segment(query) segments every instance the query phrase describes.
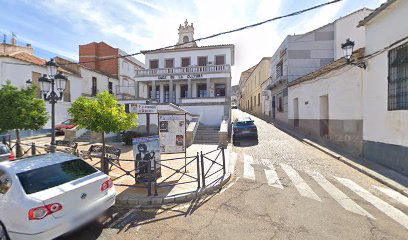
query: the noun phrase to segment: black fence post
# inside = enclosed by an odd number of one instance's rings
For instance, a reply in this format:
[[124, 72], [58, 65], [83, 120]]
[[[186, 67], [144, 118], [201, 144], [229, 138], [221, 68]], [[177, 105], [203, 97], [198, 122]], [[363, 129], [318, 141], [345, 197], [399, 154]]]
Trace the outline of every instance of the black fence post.
[[200, 185], [200, 176], [201, 178], [200, 174], [199, 161], [199, 155], [198, 151], [196, 156], [197, 170], [197, 178], [198, 190], [201, 186]]
[[154, 180], [154, 192], [155, 190], [154, 196], [158, 196], [157, 184], [156, 173], [156, 161], [155, 157], [153, 158], [154, 170], [153, 174]]
[[32, 142], [31, 149], [31, 155], [34, 155], [32, 156], [36, 155], [36, 147], [35, 142]]
[[203, 186], [204, 187], [206, 186], [205, 179], [204, 163], [204, 157], [202, 151], [200, 152], [201, 156], [201, 169], [202, 173], [200, 174], [202, 174], [202, 178]]
[[147, 178], [148, 176], [148, 196], [151, 196], [151, 162], [149, 159], [147, 162], [148, 169], [147, 169], [148, 174]]
[[225, 176], [226, 172], [225, 159], [224, 146], [221, 147], [222, 154], [223, 168], [223, 173]]

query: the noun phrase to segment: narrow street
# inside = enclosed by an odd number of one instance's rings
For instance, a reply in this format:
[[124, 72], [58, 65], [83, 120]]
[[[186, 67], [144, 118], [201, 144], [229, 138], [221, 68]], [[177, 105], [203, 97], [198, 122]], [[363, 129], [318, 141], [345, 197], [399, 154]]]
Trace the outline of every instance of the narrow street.
[[[258, 118], [253, 117], [259, 133], [259, 141], [247, 140], [232, 148], [232, 152], [230, 166], [235, 167], [234, 176], [221, 192], [193, 202], [179, 205], [167, 206], [157, 209], [147, 209], [141, 210], [114, 208], [97, 223], [92, 224], [62, 239], [241, 239], [404, 239], [408, 238], [408, 199], [376, 181], [333, 158], [285, 133]], [[233, 110], [234, 117], [249, 115], [238, 110]]]

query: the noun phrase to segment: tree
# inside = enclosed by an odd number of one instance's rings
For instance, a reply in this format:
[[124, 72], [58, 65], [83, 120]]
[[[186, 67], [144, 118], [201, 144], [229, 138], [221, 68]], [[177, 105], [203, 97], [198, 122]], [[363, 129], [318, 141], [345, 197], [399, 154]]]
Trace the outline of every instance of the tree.
[[80, 97], [73, 103], [71, 108], [68, 111], [72, 117], [72, 121], [80, 128], [84, 128], [91, 131], [102, 133], [102, 142], [103, 148], [101, 166], [102, 171], [107, 173], [108, 169], [107, 161], [105, 161], [105, 133], [119, 132], [137, 127], [137, 114], [126, 113], [124, 105], [119, 104], [116, 98], [107, 91], [102, 92], [104, 93], [98, 94], [96, 98], [90, 98]]
[[9, 80], [6, 84], [1, 86], [0, 93], [0, 112], [2, 116], [0, 119], [0, 131], [7, 131], [14, 130], [16, 131], [17, 147], [16, 153], [18, 158], [22, 156], [22, 151], [20, 147], [20, 137], [19, 130], [40, 130], [47, 122], [49, 117], [46, 109], [45, 102], [41, 99], [37, 97], [37, 88], [35, 85], [19, 89], [15, 86], [12, 86]]

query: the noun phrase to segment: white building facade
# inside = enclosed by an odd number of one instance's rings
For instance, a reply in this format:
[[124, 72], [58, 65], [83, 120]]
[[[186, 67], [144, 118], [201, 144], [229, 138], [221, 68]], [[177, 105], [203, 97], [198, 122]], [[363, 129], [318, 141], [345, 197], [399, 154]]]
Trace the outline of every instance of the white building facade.
[[272, 57], [272, 64], [270, 82], [268, 88], [271, 92], [272, 119], [275, 119], [281, 122], [288, 123], [288, 113], [291, 106], [288, 101], [288, 86], [291, 82], [316, 70], [342, 57], [342, 51], [338, 49], [340, 44], [344, 42], [346, 38], [353, 38], [356, 42], [355, 49], [363, 47], [365, 42], [364, 29], [357, 28], [358, 22], [373, 11], [363, 8], [324, 26], [307, 33], [299, 35], [288, 35]]
[[367, 70], [365, 71], [364, 86], [364, 106], [363, 153], [366, 158], [389, 167], [408, 176], [408, 29], [405, 24], [400, 24], [406, 22], [408, 10], [408, 1], [402, 0], [389, 0], [360, 23], [360, 26], [365, 27], [367, 43], [366, 42]]
[[[288, 116], [290, 125], [303, 132], [323, 141], [333, 143], [351, 153], [359, 155], [362, 153], [363, 137], [363, 91], [364, 69], [351, 65], [347, 64], [344, 58], [336, 61], [316, 71], [289, 83], [289, 91], [288, 97], [289, 109]], [[364, 49], [362, 48], [353, 54], [360, 59], [363, 57]], [[357, 57], [352, 60], [356, 61]]]
[[223, 119], [230, 119], [231, 91], [231, 67], [234, 63], [234, 45], [197, 46], [193, 39], [194, 29], [193, 24], [189, 25], [186, 20], [184, 26], [180, 25], [178, 46], [172, 49], [149, 51], [144, 51], [145, 57], [146, 70], [136, 70], [135, 78], [138, 83], [139, 88], [144, 87], [148, 90], [141, 97], [162, 103], [173, 103], [194, 114], [200, 115], [200, 123], [204, 125], [215, 126], [219, 126]]

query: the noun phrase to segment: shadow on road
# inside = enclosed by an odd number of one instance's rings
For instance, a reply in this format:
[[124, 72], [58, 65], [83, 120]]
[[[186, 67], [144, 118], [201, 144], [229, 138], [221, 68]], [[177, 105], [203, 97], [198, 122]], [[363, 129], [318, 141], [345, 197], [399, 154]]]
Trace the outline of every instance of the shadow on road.
[[[170, 220], [179, 217], [186, 217], [193, 214], [198, 209], [213, 198], [218, 192], [193, 200], [189, 203], [165, 205], [154, 207], [133, 209], [129, 208], [114, 207], [108, 210], [105, 215], [73, 232], [61, 237], [57, 238], [57, 240], [95, 240], [100, 238], [104, 238], [104, 235], [108, 234], [110, 238], [130, 230], [136, 230], [142, 226], [162, 221]], [[104, 229], [109, 229], [108, 233], [104, 233]]]
[[236, 147], [251, 147], [257, 145], [258, 145], [259, 142], [258, 139], [236, 139], [238, 140], [233, 141], [233, 145]]

